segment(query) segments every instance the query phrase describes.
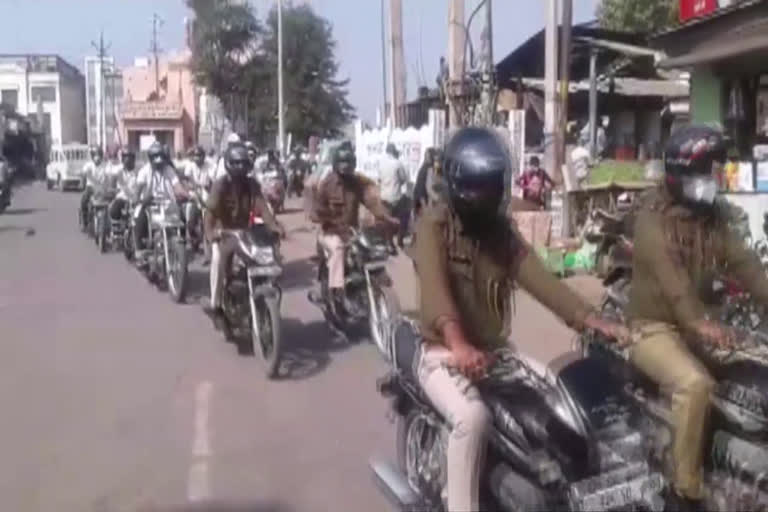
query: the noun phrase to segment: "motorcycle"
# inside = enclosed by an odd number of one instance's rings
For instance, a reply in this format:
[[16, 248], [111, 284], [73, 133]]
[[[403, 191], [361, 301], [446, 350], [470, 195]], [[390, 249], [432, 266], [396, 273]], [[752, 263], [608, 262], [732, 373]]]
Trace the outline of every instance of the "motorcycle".
[[[700, 358], [717, 382], [711, 401], [712, 413], [705, 450], [704, 473], [704, 510], [720, 511], [737, 510], [765, 510], [768, 505], [768, 495], [765, 485], [768, 474], [768, 336], [758, 331], [742, 331], [742, 345], [734, 350], [708, 349], [699, 351]], [[581, 339], [581, 349], [586, 360], [601, 361], [611, 369], [611, 373], [624, 383], [624, 394], [650, 415], [654, 420], [648, 432], [657, 445], [657, 450], [666, 450], [672, 435], [669, 404], [661, 399], [659, 389], [627, 362], [627, 351], [596, 336], [588, 336]]]
[[287, 195], [289, 198], [295, 195], [300, 198], [302, 197], [304, 188], [304, 183], [303, 174], [300, 169], [290, 169], [288, 173], [288, 184]]
[[103, 188], [95, 190], [90, 200], [88, 214], [88, 221], [87, 234], [94, 240], [101, 254], [106, 252], [107, 244], [107, 238], [106, 234], [109, 224], [109, 212], [108, 214], [109, 205], [116, 195], [115, 191]]
[[[492, 417], [492, 425], [488, 431], [488, 448], [480, 473], [480, 509], [502, 511], [538, 510], [602, 511], [617, 510], [662, 510], [667, 483], [660, 469], [662, 456], [649, 433], [650, 417], [623, 394], [621, 384], [598, 359], [563, 359], [558, 370], [538, 371], [530, 360], [507, 348], [495, 352], [495, 363], [476, 385]], [[377, 382], [378, 392], [390, 400], [397, 427], [397, 465], [375, 459], [370, 462], [377, 482], [390, 500], [402, 511], [442, 511], [446, 477], [446, 453], [450, 425], [431, 403], [420, 386], [416, 370], [422, 349], [419, 331], [412, 321], [403, 319], [397, 327], [393, 344], [392, 370]]]
[[391, 336], [393, 332], [393, 323], [400, 313], [400, 305], [390, 277], [386, 269], [386, 262], [390, 255], [386, 239], [380, 236], [374, 229], [353, 230], [345, 249], [345, 311], [336, 311], [328, 282], [328, 264], [326, 255], [321, 245], [317, 243], [317, 253], [319, 294], [315, 291], [309, 292], [309, 300], [320, 307], [329, 325], [334, 329], [343, 334], [357, 322], [367, 318], [369, 325], [371, 339], [385, 359], [391, 360]]
[[238, 230], [222, 230], [222, 238], [230, 237], [234, 239], [236, 249], [232, 264], [231, 273], [225, 281], [222, 296], [222, 308], [230, 326], [237, 330], [249, 332], [254, 353], [259, 355], [268, 378], [274, 378], [278, 373], [282, 349], [280, 305], [283, 292], [276, 281], [282, 272], [279, 255], [275, 247], [276, 242], [275, 237], [264, 225], [255, 225], [248, 229]]
[[285, 196], [285, 186], [283, 180], [278, 172], [273, 170], [266, 170], [261, 177], [261, 181], [264, 197], [270, 205], [274, 213], [280, 213], [284, 210]]
[[149, 239], [146, 245], [149, 249], [146, 272], [148, 278], [160, 286], [166, 285], [173, 300], [178, 303], [183, 303], [186, 293], [188, 266], [185, 236], [185, 226], [181, 218], [180, 209], [174, 201], [165, 199], [152, 201], [143, 214], [148, 215]]

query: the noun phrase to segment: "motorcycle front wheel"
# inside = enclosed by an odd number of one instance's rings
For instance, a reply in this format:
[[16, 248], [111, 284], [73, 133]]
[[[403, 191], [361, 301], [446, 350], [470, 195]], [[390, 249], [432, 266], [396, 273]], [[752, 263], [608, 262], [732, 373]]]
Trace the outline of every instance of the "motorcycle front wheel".
[[270, 379], [276, 378], [278, 372], [282, 350], [281, 327], [279, 300], [275, 298], [253, 297], [256, 314], [258, 318], [258, 326], [254, 325], [251, 318], [251, 333], [254, 355], [260, 358], [266, 375]]
[[98, 228], [97, 237], [97, 245], [99, 249], [100, 253], [104, 254], [106, 252], [107, 244], [107, 240], [109, 227], [108, 222], [106, 211], [101, 211], [98, 215], [98, 220], [97, 224]]
[[373, 302], [369, 306], [369, 323], [371, 339], [377, 347], [383, 357], [390, 362], [392, 353], [391, 346], [392, 332], [394, 324], [400, 312], [400, 306], [398, 298], [394, 289], [388, 286], [374, 286], [372, 291], [373, 297]]
[[187, 277], [188, 267], [185, 241], [177, 238], [169, 240], [168, 256], [170, 261], [166, 262], [166, 272], [169, 292], [175, 303], [183, 303], [186, 295]]

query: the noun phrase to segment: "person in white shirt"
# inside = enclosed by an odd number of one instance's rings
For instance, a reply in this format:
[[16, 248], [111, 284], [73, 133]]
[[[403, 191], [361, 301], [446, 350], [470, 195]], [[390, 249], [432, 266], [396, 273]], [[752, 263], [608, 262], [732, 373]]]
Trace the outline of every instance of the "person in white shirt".
[[203, 240], [205, 249], [205, 258], [204, 263], [210, 261], [210, 247], [202, 233], [202, 218], [205, 214], [203, 207], [207, 203], [215, 172], [214, 164], [206, 158], [205, 150], [198, 145], [190, 153], [190, 157], [183, 171], [183, 178], [197, 191], [200, 202], [192, 200], [187, 202], [185, 214], [188, 232], [190, 239]]
[[130, 148], [122, 149], [120, 156], [121, 164], [115, 168], [116, 181], [118, 192], [109, 209], [110, 218], [116, 220], [120, 220], [127, 205], [131, 201], [135, 201], [137, 188], [136, 155]]
[[[399, 153], [394, 144], [390, 143], [386, 146], [385, 154], [380, 165], [379, 182], [381, 200], [389, 210], [391, 215], [401, 221], [397, 236], [398, 247], [403, 248], [403, 240], [407, 230], [408, 215], [410, 210], [408, 203], [407, 189], [408, 185], [408, 173], [399, 158]], [[393, 250], [395, 245], [390, 241]]]
[[103, 150], [97, 146], [92, 146], [90, 152], [91, 156], [91, 160], [84, 165], [83, 171], [86, 181], [86, 187], [81, 198], [80, 209], [82, 221], [82, 225], [86, 226], [89, 213], [89, 204], [95, 188], [99, 187], [103, 182], [106, 175], [107, 165], [103, 158]]
[[165, 200], [177, 203], [177, 197], [185, 199], [188, 195], [177, 174], [170, 164], [170, 158], [161, 144], [154, 142], [147, 151], [148, 161], [139, 171], [136, 182], [137, 192], [141, 202], [134, 213], [136, 249], [137, 259], [141, 259], [145, 248], [143, 242], [149, 233], [148, 219], [144, 212], [148, 206], [154, 202]]
[[[215, 171], [214, 180], [216, 180], [227, 175], [228, 174], [226, 168], [224, 158], [225, 153], [226, 155], [226, 148], [219, 157], [217, 162]], [[233, 132], [227, 138], [227, 148], [231, 147], [234, 145], [241, 143], [241, 139], [238, 134]]]

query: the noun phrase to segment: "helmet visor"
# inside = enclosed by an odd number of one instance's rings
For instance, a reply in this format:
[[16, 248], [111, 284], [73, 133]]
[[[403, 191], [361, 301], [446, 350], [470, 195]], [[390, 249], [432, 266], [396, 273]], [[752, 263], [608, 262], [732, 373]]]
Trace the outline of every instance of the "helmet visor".
[[700, 175], [694, 176], [681, 177], [682, 193], [685, 199], [698, 204], [707, 205], [713, 204], [718, 190], [718, 184], [716, 179], [712, 176]]

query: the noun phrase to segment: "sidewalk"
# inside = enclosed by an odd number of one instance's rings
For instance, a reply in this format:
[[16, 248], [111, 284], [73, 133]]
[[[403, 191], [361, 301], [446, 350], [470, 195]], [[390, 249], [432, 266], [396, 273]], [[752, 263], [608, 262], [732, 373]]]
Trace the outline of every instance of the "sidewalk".
[[[533, 357], [543, 364], [547, 364], [556, 357], [570, 350], [575, 333], [565, 326], [561, 321], [522, 290], [516, 290], [513, 303], [514, 313], [512, 324], [512, 339], [520, 351]], [[389, 266], [403, 311], [410, 315], [418, 312], [417, 296], [418, 284], [411, 260], [401, 253], [391, 261]], [[583, 275], [565, 279], [566, 283], [593, 304], [598, 306], [603, 294], [603, 288], [599, 278]]]

